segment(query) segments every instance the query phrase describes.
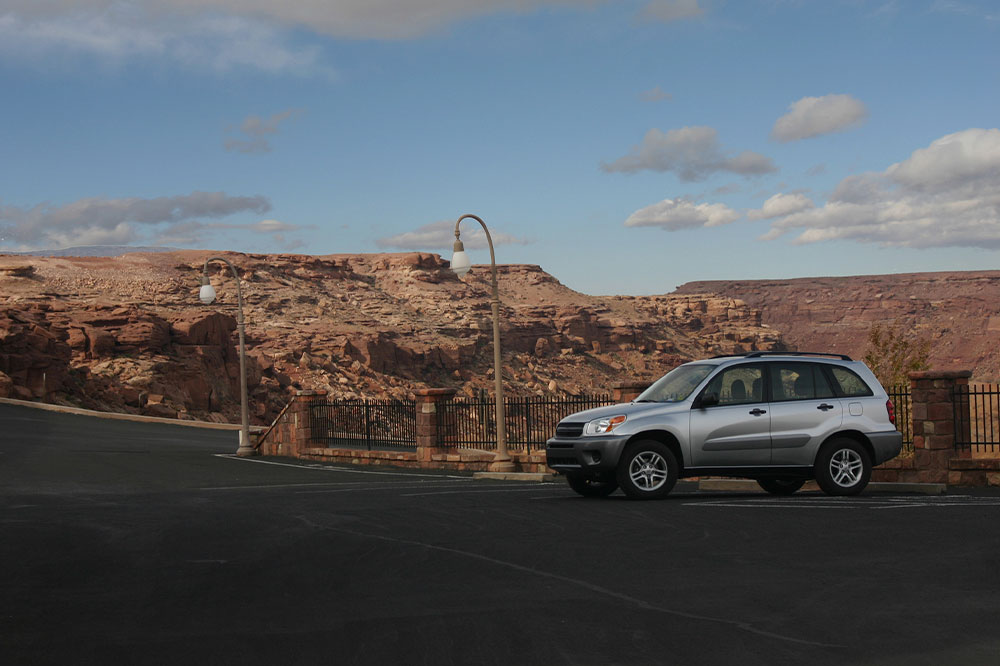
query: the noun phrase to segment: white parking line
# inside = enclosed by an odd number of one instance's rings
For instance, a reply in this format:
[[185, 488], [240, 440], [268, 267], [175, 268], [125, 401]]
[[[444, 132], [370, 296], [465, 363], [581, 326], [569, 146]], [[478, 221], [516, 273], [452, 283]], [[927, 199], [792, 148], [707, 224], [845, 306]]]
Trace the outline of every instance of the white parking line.
[[[314, 488], [335, 488], [344, 490], [359, 489], [367, 489], [371, 487], [371, 482], [360, 481], [362, 482], [298, 483], [289, 483], [227, 486], [202, 487], [197, 490], [208, 491], [231, 490], [262, 489]], [[437, 482], [429, 481], [417, 481], [421, 486], [405, 486], [408, 487], [427, 487], [437, 485], [455, 485], [455, 480]], [[381, 484], [380, 488], [398, 488], [400, 484]]]
[[483, 489], [455, 490], [406, 494], [400, 496], [404, 497], [417, 497], [435, 495], [466, 494], [508, 493], [519, 492], [536, 492], [539, 490], [538, 483], [531, 486], [521, 487], [509, 487], [501, 489]]
[[285, 463], [246, 457], [239, 457], [232, 454], [213, 454], [214, 457], [253, 463], [309, 470], [347, 473], [388, 476], [417, 477], [443, 479], [469, 480], [468, 476], [441, 474], [425, 474], [414, 472], [398, 472], [363, 470], [354, 468], [317, 464], [303, 464]]
[[782, 508], [805, 509], [844, 509], [851, 510], [868, 509], [875, 510], [924, 507], [1000, 507], [1000, 498], [958, 496], [956, 497], [925, 498], [890, 497], [884, 498], [823, 498], [803, 497], [798, 499], [788, 498], [761, 498], [733, 499], [685, 502], [685, 506], [742, 508]]
[[[386, 484], [372, 485], [367, 484], [361, 487], [356, 486], [348, 488], [330, 488], [319, 490], [304, 490], [298, 491], [294, 494], [322, 494], [352, 492], [387, 491], [400, 490], [415, 490], [425, 488], [436, 484], [428, 482], [420, 482], [421, 485]], [[450, 482], [451, 486], [456, 482]], [[470, 481], [470, 485], [475, 482]], [[405, 497], [410, 495], [400, 495]]]

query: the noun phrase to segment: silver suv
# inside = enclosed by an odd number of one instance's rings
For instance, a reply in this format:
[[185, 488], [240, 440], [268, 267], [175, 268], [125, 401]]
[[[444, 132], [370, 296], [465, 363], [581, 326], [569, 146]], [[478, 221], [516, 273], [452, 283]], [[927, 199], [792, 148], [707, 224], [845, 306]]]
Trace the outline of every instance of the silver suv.
[[684, 364], [666, 374], [630, 403], [592, 409], [570, 415], [557, 425], [555, 436], [546, 443], [547, 466], [566, 476], [570, 487], [583, 496], [607, 496], [620, 487], [632, 499], [655, 499], [668, 495], [679, 477], [706, 476], [730, 476], [752, 478], [767, 492], [785, 496], [799, 490], [806, 480], [813, 479], [830, 495], [855, 495], [867, 486], [873, 466], [899, 455], [903, 437], [896, 429], [893, 403], [866, 364], [842, 355], [804, 352], [754, 352], [739, 356], [718, 357]]

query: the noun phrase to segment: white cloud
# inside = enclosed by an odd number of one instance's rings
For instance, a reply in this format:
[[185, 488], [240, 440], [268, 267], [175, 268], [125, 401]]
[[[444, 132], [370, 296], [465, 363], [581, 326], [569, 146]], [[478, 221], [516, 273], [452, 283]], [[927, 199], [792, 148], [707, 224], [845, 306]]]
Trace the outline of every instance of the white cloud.
[[704, 14], [704, 10], [699, 6], [697, 0], [651, 0], [640, 12], [640, 17], [644, 19], [669, 22], [700, 17]]
[[928, 148], [916, 150], [908, 160], [891, 166], [886, 173], [894, 181], [909, 188], [924, 192], [940, 191], [963, 187], [995, 186], [1000, 179], [1000, 130], [971, 129], [945, 136], [931, 143]]
[[790, 105], [790, 111], [775, 122], [771, 134], [773, 139], [783, 142], [794, 141], [845, 130], [861, 123], [867, 118], [868, 112], [864, 104], [852, 96], [844, 94], [833, 94], [820, 97], [805, 97]]
[[300, 229], [301, 227], [273, 219], [265, 219], [247, 227], [255, 231], [262, 233], [269, 233], [290, 231]]
[[165, 225], [157, 229], [158, 233], [153, 238], [154, 244], [188, 247], [205, 246], [218, 231], [235, 229], [248, 231], [264, 236], [268, 236], [267, 243], [271, 251], [275, 248], [290, 250], [303, 246], [304, 242], [297, 238], [288, 239], [287, 233], [301, 230], [307, 227], [285, 223], [278, 220], [269, 219], [250, 224], [210, 223], [195, 221]]
[[908, 159], [893, 165], [881, 173], [870, 173], [844, 178], [823, 207], [793, 213], [776, 220], [764, 238], [769, 240], [796, 230], [800, 231], [795, 243], [809, 243], [837, 239], [879, 243], [883, 245], [921, 248], [955, 246], [1000, 249], [1000, 129], [970, 129], [942, 137], [925, 148], [914, 151]]
[[759, 175], [778, 171], [771, 159], [757, 153], [745, 151], [734, 157], [726, 157], [719, 145], [717, 132], [713, 127], [697, 126], [670, 130], [665, 133], [655, 128], [648, 131], [640, 145], [633, 148], [631, 152], [609, 164], [602, 164], [601, 168], [607, 172], [617, 172], [632, 173], [643, 170], [663, 172], [675, 172], [682, 181], [700, 181], [721, 170], [747, 176]]
[[181, 17], [190, 21], [206, 15], [236, 17], [258, 23], [276, 23], [329, 36], [356, 39], [410, 39], [440, 30], [456, 22], [502, 12], [525, 13], [548, 7], [589, 8], [609, 0], [405, 0], [335, 0], [145, 0], [139, 10], [136, 3], [122, 0], [4, 0], [8, 12], [47, 21], [57, 17], [84, 13], [96, 15], [129, 10], [142, 14], [151, 22], [161, 22], [167, 17]]
[[138, 58], [168, 59], [189, 68], [225, 73], [238, 69], [253, 69], [274, 74], [321, 75], [333, 76], [333, 71], [322, 63], [322, 53], [318, 46], [293, 44], [285, 29], [269, 25], [260, 19], [238, 16], [165, 13], [123, 2], [92, 2], [71, 3], [43, 2], [25, 12], [16, 5], [7, 13], [0, 12], [0, 56], [12, 59], [38, 58], [49, 54], [96, 57], [114, 63], [129, 63]]
[[789, 194], [778, 193], [767, 199], [760, 210], [747, 212], [747, 217], [754, 220], [767, 219], [782, 217], [806, 210], [814, 207], [813, 202], [807, 197], [799, 193]]
[[642, 92], [639, 96], [640, 100], [644, 102], [649, 102], [668, 101], [672, 99], [672, 95], [662, 90], [662, 88], [658, 85], [653, 88]]
[[685, 199], [667, 199], [641, 209], [631, 214], [623, 224], [628, 227], [660, 227], [668, 231], [675, 231], [686, 228], [720, 226], [734, 222], [741, 216], [738, 212], [723, 204], [697, 204]]
[[[449, 253], [455, 240], [454, 233], [455, 222], [451, 221], [440, 221], [425, 225], [415, 230], [376, 240], [378, 248], [412, 250], [426, 250]], [[474, 220], [463, 223], [460, 228], [462, 241], [467, 249], [483, 249], [488, 247], [486, 236], [481, 227]], [[491, 229], [490, 235], [495, 246], [516, 244], [525, 245], [531, 242]]]
[[14, 206], [0, 206], [0, 234], [6, 243], [22, 248], [47, 248], [97, 244], [128, 244], [139, 238], [139, 227], [149, 227], [162, 234], [176, 227], [190, 232], [205, 225], [196, 221], [200, 218], [222, 218], [239, 213], [251, 212], [264, 213], [272, 208], [265, 196], [234, 197], [221, 192], [195, 192], [187, 195], [148, 199], [136, 198], [109, 199], [101, 198], [86, 198], [61, 206], [44, 203], [27, 209]]
[[249, 116], [244, 120], [239, 129], [247, 138], [239, 138], [229, 137], [224, 141], [224, 146], [227, 151], [233, 151], [243, 153], [250, 153], [271, 152], [271, 145], [268, 137], [277, 134], [279, 124], [285, 120], [300, 114], [302, 110], [296, 109], [288, 109], [272, 115], [268, 118], [264, 118], [254, 115]]

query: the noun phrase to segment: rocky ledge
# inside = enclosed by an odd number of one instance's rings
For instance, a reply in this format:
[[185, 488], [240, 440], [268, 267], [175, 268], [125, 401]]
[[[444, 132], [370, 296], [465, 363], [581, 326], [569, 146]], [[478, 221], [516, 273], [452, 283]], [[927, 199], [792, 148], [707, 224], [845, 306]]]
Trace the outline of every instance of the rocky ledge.
[[[113, 258], [0, 256], [0, 396], [64, 403], [98, 409], [233, 422], [239, 415], [239, 360], [236, 344], [236, 281], [222, 262], [210, 263], [211, 279], [220, 296], [213, 306], [202, 306], [197, 299], [203, 264], [214, 253], [195, 251], [131, 254]], [[452, 387], [468, 394], [493, 386], [492, 329], [488, 267], [476, 266], [460, 281], [440, 256], [426, 253], [309, 256], [223, 253], [239, 270], [244, 298], [252, 420], [268, 424], [297, 389], [324, 389], [335, 397], [404, 397], [421, 387]], [[620, 381], [651, 381], [682, 361], [720, 353], [781, 348], [781, 335], [762, 321], [760, 310], [731, 295], [691, 292], [645, 297], [594, 297], [571, 291], [536, 265], [499, 266], [504, 385], [513, 394], [564, 394], [604, 392]]]

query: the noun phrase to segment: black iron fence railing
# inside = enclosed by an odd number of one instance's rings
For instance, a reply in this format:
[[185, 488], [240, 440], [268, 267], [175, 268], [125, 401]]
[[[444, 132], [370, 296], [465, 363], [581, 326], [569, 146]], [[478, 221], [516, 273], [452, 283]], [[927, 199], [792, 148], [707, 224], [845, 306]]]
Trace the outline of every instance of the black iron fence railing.
[[971, 450], [974, 458], [977, 454], [993, 457], [1000, 452], [1000, 385], [995, 384], [956, 385], [953, 394], [955, 441], [956, 448]]
[[901, 432], [903, 436], [903, 451], [913, 452], [912, 415], [912, 406], [911, 387], [907, 385], [892, 386], [887, 388], [888, 397], [892, 400], [895, 409], [896, 425], [897, 430]]
[[[594, 395], [554, 399], [546, 396], [515, 396], [505, 397], [505, 432], [509, 449], [513, 451], [543, 450], [546, 440], [554, 436], [557, 423], [570, 414], [595, 407], [616, 404], [610, 395]], [[495, 400], [484, 393], [473, 399], [455, 399], [438, 404], [439, 425], [443, 445], [489, 450], [496, 450]]]
[[352, 448], [374, 450], [416, 450], [416, 416], [415, 403], [411, 401], [383, 400], [343, 400], [312, 406], [311, 423], [311, 438], [314, 445], [332, 448]]

